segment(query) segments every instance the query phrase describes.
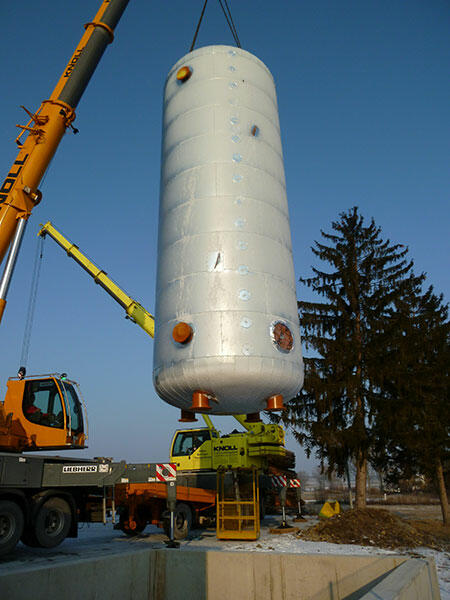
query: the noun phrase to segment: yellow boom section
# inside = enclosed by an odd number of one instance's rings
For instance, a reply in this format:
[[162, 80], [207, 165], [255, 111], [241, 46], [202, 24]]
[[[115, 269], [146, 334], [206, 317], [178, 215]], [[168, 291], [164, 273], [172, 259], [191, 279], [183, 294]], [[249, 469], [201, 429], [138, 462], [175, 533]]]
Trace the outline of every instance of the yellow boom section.
[[6, 304], [6, 296], [26, 223], [35, 205], [40, 202], [42, 195], [38, 187], [52, 159], [67, 128], [71, 126], [75, 118], [75, 109], [106, 47], [114, 39], [114, 29], [126, 7], [129, 0], [103, 0], [99, 10], [92, 21], [85, 25], [85, 32], [49, 99], [42, 102], [40, 108], [34, 113], [23, 107], [30, 120], [26, 125], [17, 125], [22, 130], [16, 140], [19, 150], [17, 157], [0, 186], [0, 264], [10, 248], [5, 271], [0, 281], [0, 321]]
[[94, 279], [95, 283], [99, 285], [118, 303], [125, 309], [128, 318], [137, 324], [152, 337], [154, 337], [155, 325], [153, 316], [140, 304], [128, 295], [101, 269], [91, 261], [80, 251], [78, 247], [63, 236], [49, 221], [44, 225], [40, 224], [41, 228], [38, 235], [44, 237], [48, 235], [72, 258]]

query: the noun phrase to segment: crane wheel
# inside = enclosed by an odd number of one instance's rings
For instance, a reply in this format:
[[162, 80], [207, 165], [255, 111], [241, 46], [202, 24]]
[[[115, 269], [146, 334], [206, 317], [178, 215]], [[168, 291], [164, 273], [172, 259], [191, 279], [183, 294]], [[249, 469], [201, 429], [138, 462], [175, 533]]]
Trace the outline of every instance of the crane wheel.
[[124, 533], [129, 536], [135, 536], [140, 534], [146, 528], [147, 524], [147, 519], [141, 514], [134, 515], [134, 519], [130, 522], [128, 510], [125, 510], [120, 516], [118, 528]]
[[[190, 507], [183, 503], [176, 504], [174, 519], [174, 540], [180, 540], [185, 539], [188, 535], [190, 531], [192, 523], [192, 512]], [[166, 534], [170, 539], [170, 513], [163, 519], [163, 527]]]
[[22, 543], [30, 547], [39, 547], [39, 544], [36, 538], [34, 531], [34, 527], [32, 526], [26, 526], [22, 533], [21, 540]]
[[12, 551], [18, 542], [22, 534], [24, 526], [24, 516], [20, 507], [14, 502], [7, 500], [0, 500], [0, 555], [6, 554]]
[[145, 528], [147, 524], [147, 523], [136, 521], [134, 522], [134, 526], [133, 528], [129, 526], [129, 522], [128, 521], [119, 523], [119, 527], [122, 532], [131, 537], [131, 536], [135, 536], [140, 534]]
[[23, 536], [23, 541], [29, 545], [47, 548], [51, 548], [60, 544], [66, 537], [70, 529], [72, 519], [72, 515], [70, 507], [66, 500], [56, 497], [52, 497], [43, 503], [38, 512], [33, 525]]

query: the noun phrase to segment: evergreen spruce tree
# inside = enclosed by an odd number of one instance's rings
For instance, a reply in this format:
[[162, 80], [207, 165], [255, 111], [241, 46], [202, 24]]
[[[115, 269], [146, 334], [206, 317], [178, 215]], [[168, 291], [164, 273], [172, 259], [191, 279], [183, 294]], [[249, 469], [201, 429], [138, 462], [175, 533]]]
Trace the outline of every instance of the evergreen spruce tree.
[[385, 391], [378, 407], [375, 428], [376, 436], [375, 459], [387, 472], [394, 481], [414, 475], [422, 475], [434, 480], [439, 496], [444, 524], [450, 524], [450, 513], [443, 469], [448, 463], [450, 456], [449, 434], [450, 429], [449, 378], [450, 352], [450, 324], [448, 320], [448, 305], [444, 304], [442, 295], [437, 296], [431, 287], [423, 294], [406, 296], [398, 303], [390, 325], [389, 341], [386, 345], [386, 367], [381, 374], [380, 387]]
[[373, 443], [373, 428], [380, 396], [379, 380], [385, 366], [385, 345], [389, 327], [385, 324], [392, 316], [396, 303], [401, 298], [418, 290], [423, 278], [414, 276], [412, 269], [413, 263], [407, 257], [408, 249], [381, 238], [381, 231], [373, 219], [366, 226], [356, 207], [340, 215], [340, 220], [332, 223], [332, 233], [321, 232], [323, 243], [316, 241], [312, 251], [319, 260], [330, 265], [327, 270], [313, 269], [313, 277], [299, 279], [321, 298], [320, 302], [299, 302], [300, 319], [305, 347], [310, 356], [305, 359], [305, 385], [299, 396], [290, 402], [283, 421], [291, 427], [297, 440], [304, 445], [308, 454], [313, 452], [330, 470], [344, 475], [350, 459], [356, 464], [356, 508], [363, 508], [366, 504], [366, 485], [367, 463]]

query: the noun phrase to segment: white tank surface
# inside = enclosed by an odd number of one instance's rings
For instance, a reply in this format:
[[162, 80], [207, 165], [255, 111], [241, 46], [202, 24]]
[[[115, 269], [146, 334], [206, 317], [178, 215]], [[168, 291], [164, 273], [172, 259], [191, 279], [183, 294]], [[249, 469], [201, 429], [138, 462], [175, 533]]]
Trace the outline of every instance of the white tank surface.
[[277, 410], [300, 390], [304, 380], [289, 221], [276, 95], [273, 78], [265, 65], [249, 52], [230, 46], [209, 46], [194, 51], [181, 58], [170, 71], [165, 85], [156, 305], [156, 327], [154, 361], [154, 382], [157, 393], [165, 401], [182, 409], [182, 420], [190, 420], [195, 412], [207, 411], [213, 414], [256, 413], [264, 409]]

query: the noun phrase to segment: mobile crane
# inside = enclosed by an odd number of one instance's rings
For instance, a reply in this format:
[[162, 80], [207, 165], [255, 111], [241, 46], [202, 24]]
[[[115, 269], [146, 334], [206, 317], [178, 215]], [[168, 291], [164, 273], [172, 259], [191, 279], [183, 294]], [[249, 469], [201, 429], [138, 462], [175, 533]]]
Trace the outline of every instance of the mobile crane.
[[[161, 515], [167, 499], [173, 522], [175, 479], [173, 469], [154, 464], [128, 465], [123, 461], [114, 464], [110, 459], [81, 459], [22, 454], [30, 450], [78, 449], [85, 447], [87, 432], [82, 405], [76, 391], [76, 384], [64, 375], [53, 374], [21, 378], [10, 378], [5, 399], [0, 405], [0, 555], [10, 552], [20, 540], [31, 546], [54, 547], [68, 536], [77, 537], [77, 522], [105, 521], [108, 501], [114, 513], [113, 490], [118, 481], [127, 482], [161, 480], [170, 482], [153, 502], [152, 522]], [[15, 139], [20, 151], [0, 187], [0, 264], [8, 253], [0, 283], [0, 321], [5, 310], [7, 294], [19, 252], [26, 224], [34, 207], [41, 201], [42, 195], [38, 187], [65, 132], [70, 127], [74, 131], [75, 109], [106, 47], [114, 39], [114, 29], [130, 0], [103, 0], [93, 20], [85, 25], [85, 31], [49, 99], [43, 101], [35, 114], [23, 107], [30, 119], [27, 125], [20, 125], [21, 134]]]

